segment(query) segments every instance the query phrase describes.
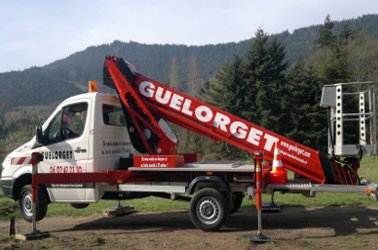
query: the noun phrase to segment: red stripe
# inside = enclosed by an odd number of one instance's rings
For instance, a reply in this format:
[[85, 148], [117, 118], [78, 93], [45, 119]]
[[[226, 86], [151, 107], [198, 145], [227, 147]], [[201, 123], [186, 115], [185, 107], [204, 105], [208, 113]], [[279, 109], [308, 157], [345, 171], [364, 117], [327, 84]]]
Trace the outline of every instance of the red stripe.
[[15, 165], [30, 164], [32, 163], [32, 161], [31, 157], [12, 157], [11, 160], [11, 165]]
[[17, 161], [16, 165], [20, 165], [23, 164], [24, 160], [25, 162], [26, 157], [19, 157], [21, 158]]

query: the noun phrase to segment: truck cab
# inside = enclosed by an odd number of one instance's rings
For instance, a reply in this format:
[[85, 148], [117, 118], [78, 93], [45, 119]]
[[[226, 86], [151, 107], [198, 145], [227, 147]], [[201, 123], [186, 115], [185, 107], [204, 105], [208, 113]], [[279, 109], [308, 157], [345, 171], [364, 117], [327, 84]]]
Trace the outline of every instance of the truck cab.
[[[60, 104], [46, 121], [37, 131], [37, 135], [26, 143], [7, 155], [3, 163], [3, 170], [1, 174], [0, 184], [5, 195], [19, 201], [22, 214], [27, 221], [31, 220], [31, 191], [32, 175], [31, 156], [33, 152], [43, 153], [44, 159], [38, 166], [38, 173], [76, 173], [95, 172], [118, 168], [121, 156], [125, 157], [135, 153], [130, 141], [126, 126], [124, 114], [118, 98], [114, 95], [94, 92], [74, 96], [65, 100]], [[99, 183], [49, 184], [42, 187], [39, 197], [40, 209], [38, 217], [43, 218], [47, 208], [47, 203], [54, 202], [68, 202], [77, 207], [84, 206], [89, 203], [99, 201], [107, 188]], [[46, 210], [44, 207], [46, 202]]]

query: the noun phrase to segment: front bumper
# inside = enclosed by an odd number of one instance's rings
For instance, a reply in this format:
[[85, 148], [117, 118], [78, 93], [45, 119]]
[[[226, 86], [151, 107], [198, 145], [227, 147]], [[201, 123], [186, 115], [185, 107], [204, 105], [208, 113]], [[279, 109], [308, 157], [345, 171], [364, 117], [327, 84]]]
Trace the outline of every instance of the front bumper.
[[0, 186], [5, 196], [10, 197], [8, 198], [13, 198], [13, 189], [14, 179], [12, 178], [8, 179], [0, 179]]

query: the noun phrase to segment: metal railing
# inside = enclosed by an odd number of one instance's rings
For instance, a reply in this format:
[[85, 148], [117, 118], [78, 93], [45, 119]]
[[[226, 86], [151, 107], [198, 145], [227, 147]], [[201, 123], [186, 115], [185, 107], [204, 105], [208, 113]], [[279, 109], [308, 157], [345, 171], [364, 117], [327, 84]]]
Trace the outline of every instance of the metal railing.
[[362, 82], [340, 83], [329, 85], [324, 85], [322, 95], [321, 106], [328, 108], [329, 129], [328, 136], [328, 152], [333, 155], [342, 156], [377, 155], [377, 114], [376, 110], [377, 90], [378, 82], [370, 82]]

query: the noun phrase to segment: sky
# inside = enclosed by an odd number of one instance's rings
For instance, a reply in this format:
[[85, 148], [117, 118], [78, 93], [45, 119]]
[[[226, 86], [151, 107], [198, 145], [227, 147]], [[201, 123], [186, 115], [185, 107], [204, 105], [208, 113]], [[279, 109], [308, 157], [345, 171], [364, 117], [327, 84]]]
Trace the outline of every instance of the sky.
[[372, 0], [194, 0], [16, 0], [0, 0], [0, 72], [5, 72], [13, 70], [21, 70], [34, 66], [42, 66], [63, 58], [94, 45], [108, 44], [116, 40], [127, 42], [132, 41], [148, 44], [173, 44], [200, 45], [242, 41], [253, 37], [258, 28], [263, 28], [266, 33], [273, 34], [287, 30], [291, 32], [295, 29], [315, 24], [321, 24], [329, 13], [332, 20], [339, 20], [356, 18], [365, 14], [378, 14], [378, 0]]

